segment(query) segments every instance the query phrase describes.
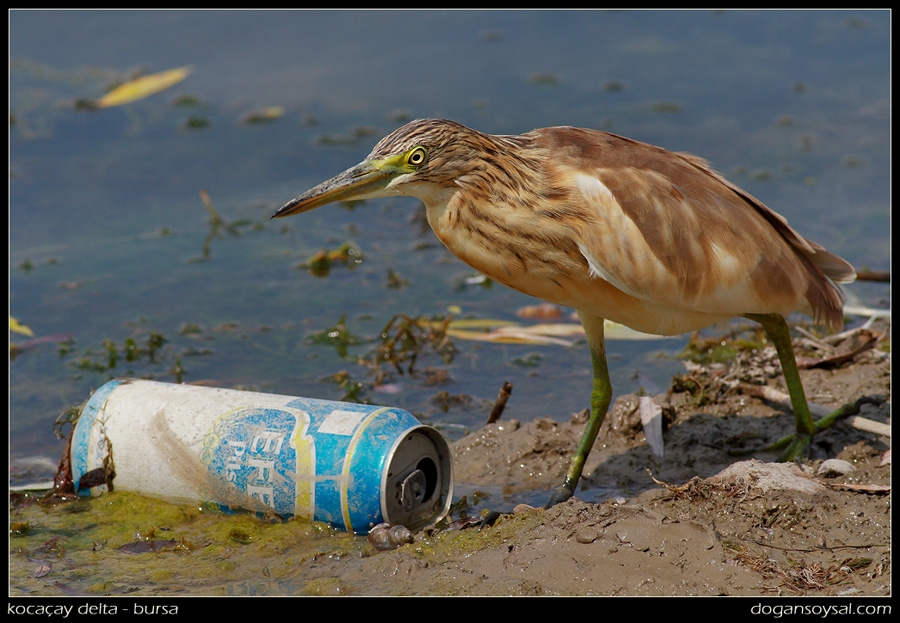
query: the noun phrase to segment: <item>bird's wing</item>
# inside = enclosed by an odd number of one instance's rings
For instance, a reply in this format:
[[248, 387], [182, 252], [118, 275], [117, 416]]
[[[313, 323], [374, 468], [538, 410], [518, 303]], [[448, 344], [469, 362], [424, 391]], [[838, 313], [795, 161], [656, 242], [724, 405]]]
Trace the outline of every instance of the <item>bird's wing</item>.
[[854, 281], [856, 277], [855, 271], [851, 264], [842, 258], [824, 249], [821, 245], [803, 237], [790, 226], [785, 218], [742, 189], [732, 183], [710, 167], [707, 161], [691, 154], [680, 153], [676, 154], [697, 169], [713, 178], [739, 196], [750, 205], [777, 230], [779, 234], [800, 252], [808, 256], [813, 263], [822, 270], [825, 275], [837, 283], [848, 283]]
[[[725, 315], [802, 311], [832, 322], [840, 315], [840, 294], [823, 273], [825, 269], [839, 277], [853, 271], [848, 264], [798, 235], [783, 218], [712, 171], [702, 159], [678, 154], [612, 134], [572, 128], [552, 128], [542, 138], [556, 144], [551, 152], [559, 154], [551, 174], [568, 178], [556, 184], [578, 189], [573, 201], [585, 201], [591, 215], [578, 232], [578, 245], [594, 276], [605, 279], [630, 296], [675, 310], [686, 310]], [[818, 266], [812, 258], [818, 257], [825, 266]]]

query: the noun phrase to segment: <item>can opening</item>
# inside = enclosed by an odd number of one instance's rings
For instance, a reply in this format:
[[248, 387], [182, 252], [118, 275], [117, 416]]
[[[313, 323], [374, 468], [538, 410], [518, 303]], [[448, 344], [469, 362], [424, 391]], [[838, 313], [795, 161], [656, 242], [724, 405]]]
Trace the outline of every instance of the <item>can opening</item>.
[[418, 426], [406, 433], [392, 450], [389, 457], [389, 467], [386, 471], [384, 485], [382, 489], [382, 505], [384, 521], [401, 524], [413, 530], [437, 520], [447, 512], [452, 494], [452, 466], [447, 445], [440, 433], [426, 426]]
[[432, 458], [423, 458], [417, 465], [417, 470], [421, 471], [424, 474], [426, 486], [423, 498], [428, 500], [432, 496], [437, 486], [438, 476], [438, 469]]
[[403, 510], [409, 512], [432, 496], [436, 488], [438, 472], [434, 461], [428, 457], [418, 462], [415, 469], [399, 484], [399, 503]]

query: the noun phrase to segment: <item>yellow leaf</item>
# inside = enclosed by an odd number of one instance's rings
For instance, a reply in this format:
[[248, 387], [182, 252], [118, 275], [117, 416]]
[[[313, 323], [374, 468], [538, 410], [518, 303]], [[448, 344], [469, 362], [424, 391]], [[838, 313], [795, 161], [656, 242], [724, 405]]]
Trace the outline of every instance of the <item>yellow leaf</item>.
[[495, 343], [511, 343], [545, 345], [549, 344], [565, 346], [571, 346], [572, 342], [551, 337], [517, 331], [516, 328], [502, 328], [490, 332], [474, 331], [458, 329], [448, 329], [447, 333], [452, 337], [459, 339], [474, 341], [481, 341]]
[[[542, 324], [523, 326], [516, 323], [498, 320], [479, 319], [452, 321], [446, 332], [453, 337], [460, 339], [498, 343], [516, 343], [547, 344], [570, 346], [575, 342], [561, 338], [568, 337], [584, 337], [583, 327], [579, 324], [570, 323]], [[664, 336], [651, 335], [638, 332], [618, 324], [606, 320], [605, 327], [605, 335], [607, 339], [634, 340], [662, 339]]]
[[189, 67], [182, 67], [153, 74], [145, 75], [122, 84], [105, 94], [97, 103], [97, 107], [101, 108], [121, 105], [142, 99], [171, 87], [185, 79], [191, 71]]
[[31, 337], [35, 336], [30, 328], [25, 325], [20, 324], [16, 319], [11, 316], [9, 318], [10, 331]]
[[449, 325], [449, 329], [465, 329], [469, 330], [478, 329], [482, 329], [486, 330], [504, 326], [518, 326], [516, 322], [496, 319], [459, 319], [457, 320], [452, 320]]
[[[585, 335], [584, 330], [581, 324], [567, 323], [544, 323], [542, 324], [530, 325], [516, 328], [515, 330], [528, 334], [563, 337], [580, 337]], [[503, 331], [504, 329], [498, 329]]]

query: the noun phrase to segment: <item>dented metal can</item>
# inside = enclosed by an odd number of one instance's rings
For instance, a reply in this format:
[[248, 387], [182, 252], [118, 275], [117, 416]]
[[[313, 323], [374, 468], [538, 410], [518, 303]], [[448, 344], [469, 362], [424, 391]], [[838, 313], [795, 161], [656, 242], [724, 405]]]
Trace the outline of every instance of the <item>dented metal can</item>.
[[74, 430], [70, 450], [73, 480], [80, 495], [99, 495], [110, 488], [108, 484], [92, 484], [90, 476], [100, 470], [112, 475], [111, 486], [179, 502], [196, 503], [226, 511], [241, 510], [328, 522], [337, 528], [363, 535], [380, 522], [404, 525], [413, 530], [432, 524], [447, 513], [452, 497], [452, 465], [448, 445], [441, 434], [402, 409], [242, 391], [140, 380], [112, 380], [96, 390], [83, 408]]

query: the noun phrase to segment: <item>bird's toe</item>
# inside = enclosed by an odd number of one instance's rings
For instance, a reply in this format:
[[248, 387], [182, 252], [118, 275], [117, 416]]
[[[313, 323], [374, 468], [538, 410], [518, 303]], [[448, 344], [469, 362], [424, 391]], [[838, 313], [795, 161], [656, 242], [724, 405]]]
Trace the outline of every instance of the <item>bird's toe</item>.
[[548, 502], [545, 508], [550, 508], [567, 500], [573, 496], [574, 492], [574, 486], [572, 486], [567, 482], [564, 484], [554, 489]]
[[782, 461], [787, 462], [792, 462], [796, 460], [807, 456], [812, 440], [812, 435], [804, 433], [796, 433], [794, 437], [782, 455]]

